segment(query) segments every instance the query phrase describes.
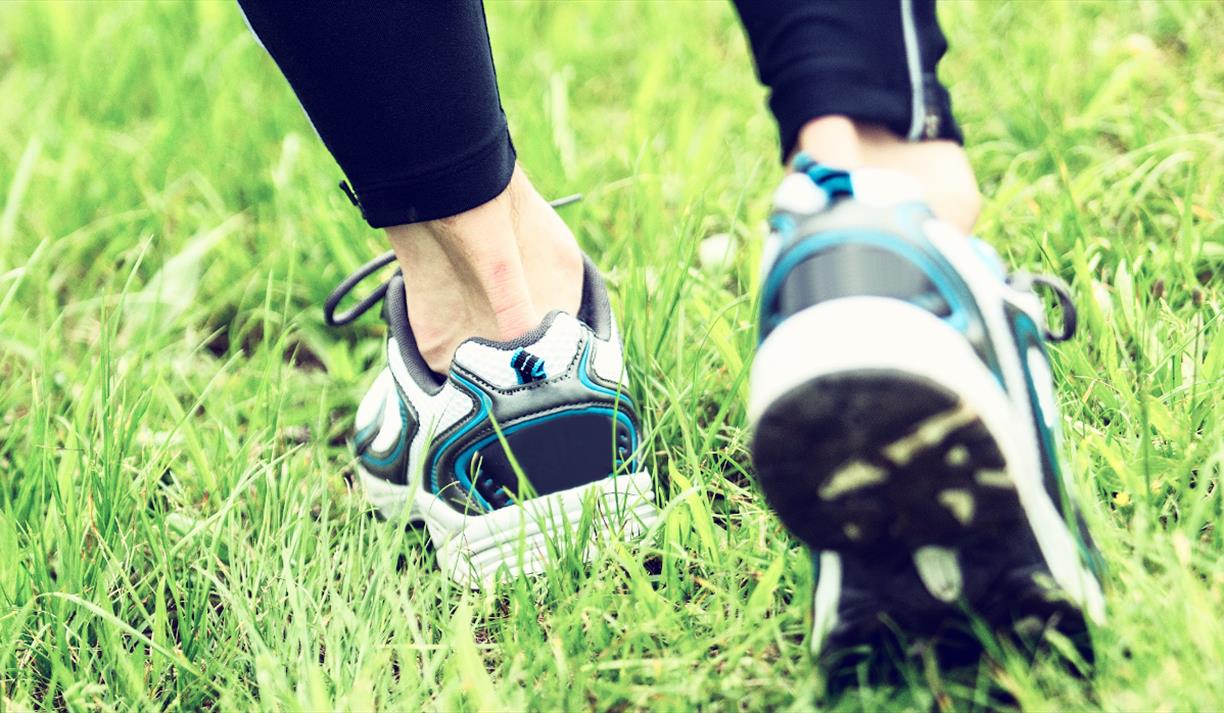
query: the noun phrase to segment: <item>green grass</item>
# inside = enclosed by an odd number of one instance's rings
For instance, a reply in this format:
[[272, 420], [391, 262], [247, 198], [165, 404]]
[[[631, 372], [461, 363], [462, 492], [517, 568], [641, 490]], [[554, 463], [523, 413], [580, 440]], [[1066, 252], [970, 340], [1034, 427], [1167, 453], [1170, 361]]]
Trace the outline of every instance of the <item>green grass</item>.
[[[746, 369], [752, 352], [756, 260], [769, 193], [780, 176], [773, 129], [729, 4], [489, 5], [503, 96], [523, 162], [546, 195], [587, 194], [565, 217], [609, 275], [651, 444], [650, 466], [670, 484], [666, 524], [641, 548], [606, 550], [591, 568], [564, 562], [546, 576], [480, 595], [458, 590], [437, 573], [420, 535], [370, 518], [340, 475], [352, 468], [344, 437], [382, 347], [376, 318], [339, 333], [323, 329], [318, 305], [337, 280], [383, 246], [334, 187], [340, 174], [231, 4], [0, 4], [0, 709], [691, 709], [971, 709], [997, 706], [1010, 694], [1026, 709], [1209, 710], [1224, 708], [1224, 543], [1220, 530], [1224, 416], [1224, 333], [1219, 328], [1224, 247], [1224, 7], [1217, 3], [952, 3], [941, 10], [953, 50], [943, 65], [988, 202], [979, 229], [1017, 267], [1058, 273], [1072, 282], [1084, 323], [1080, 337], [1054, 350], [1073, 478], [1107, 561], [1110, 623], [1097, 632], [1099, 663], [1079, 678], [1062, 662], [1003, 653], [964, 673], [911, 668], [903, 685], [827, 695], [805, 648], [811, 573], [804, 553], [768, 512], [750, 480], [744, 424]], [[700, 240], [718, 232], [735, 237], [733, 266], [701, 269], [695, 259]]]

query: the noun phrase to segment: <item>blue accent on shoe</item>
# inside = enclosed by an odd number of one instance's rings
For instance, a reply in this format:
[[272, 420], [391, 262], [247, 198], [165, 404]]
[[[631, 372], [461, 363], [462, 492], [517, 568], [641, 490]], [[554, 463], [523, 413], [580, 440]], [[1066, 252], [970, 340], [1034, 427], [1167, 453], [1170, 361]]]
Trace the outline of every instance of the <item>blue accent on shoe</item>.
[[543, 360], [521, 348], [512, 353], [510, 365], [516, 372], [517, 381], [520, 385], [542, 380], [546, 378], [545, 365]]
[[407, 422], [409, 417], [407, 408], [401, 399], [399, 402], [399, 410], [401, 421], [401, 428], [396, 445], [392, 452], [384, 458], [373, 457], [368, 451], [361, 455], [361, 460], [364, 462], [374, 466], [387, 466], [394, 462], [400, 457], [407, 442]]
[[360, 443], [368, 438], [375, 433], [381, 424], [381, 419], [374, 420], [374, 422], [358, 431], [355, 435], [354, 439], [356, 443]]
[[1034, 417], [1034, 426], [1038, 433], [1042, 455], [1043, 468], [1048, 468], [1059, 491], [1058, 496], [1065, 499], [1064, 484], [1057, 452], [1057, 437], [1048, 424], [1050, 420], [1044, 412], [1034, 379], [1028, 363], [1027, 350], [1030, 346], [1036, 346], [1042, 351], [1042, 357], [1048, 359], [1043, 346], [1041, 331], [1029, 315], [1018, 310], [1012, 315], [1012, 326], [1021, 363], [1024, 372], [1028, 396]]
[[791, 215], [783, 213], [774, 213], [768, 220], [770, 228], [784, 238], [789, 240], [790, 234], [795, 230], [795, 220]]
[[791, 167], [794, 172], [807, 173], [811, 168], [820, 166], [807, 152], [799, 151], [795, 156], [791, 163]]
[[595, 392], [610, 396], [623, 402], [632, 408], [633, 404], [632, 400], [628, 394], [623, 391], [615, 391], [594, 383], [589, 377], [588, 363], [592, 349], [590, 340], [589, 339], [584, 347], [583, 355], [578, 366], [578, 375], [581, 383]]
[[1078, 526], [1072, 528], [1072, 532], [1084, 560], [1096, 576], [1101, 577], [1106, 571], [1105, 563], [1100, 555], [1085, 539], [1079, 514], [1075, 512], [1062, 468], [1062, 461], [1057, 451], [1059, 422], [1055, 417], [1053, 429], [1048, 425], [1050, 420], [1044, 412], [1034, 379], [1028, 363], [1027, 350], [1028, 346], [1037, 346], [1043, 357], [1049, 361], [1040, 329], [1029, 314], [1016, 310], [1011, 314], [1011, 324], [1025, 379], [1027, 392], [1034, 423], [1038, 436], [1043, 474], [1048, 480], [1046, 485], [1051, 497], [1065, 519]]
[[829, 167], [817, 162], [804, 152], [799, 152], [790, 165], [795, 172], [807, 175], [817, 187], [826, 193], [830, 200], [843, 197], [852, 197], [854, 193], [851, 175], [848, 171]]
[[830, 200], [843, 197], [850, 197], [854, 196], [852, 180], [849, 173], [843, 170], [833, 169], [817, 164], [813, 164], [803, 172], [811, 178], [815, 185], [827, 194]]
[[[638, 436], [633, 423], [623, 411], [603, 406], [589, 406], [545, 415], [527, 420], [502, 429], [502, 436], [506, 437], [524, 428], [537, 425], [558, 419], [583, 414], [598, 414], [612, 416], [630, 429], [635, 449]], [[486, 510], [494, 509], [475, 489], [470, 479], [471, 462], [480, 449], [498, 440], [498, 433], [492, 433], [466, 448], [457, 456], [454, 467], [454, 472], [458, 480], [470, 494], [474, 495]], [[616, 475], [612, 471], [609, 476]], [[633, 470], [632, 464], [629, 470]]]
[[[477, 413], [461, 428], [444, 442], [441, 447], [433, 449], [426, 470], [430, 478], [430, 493], [436, 495], [439, 491], [437, 477], [437, 461], [440, 455], [453, 443], [459, 438], [472, 430], [486, 419], [491, 411], [491, 400], [480, 388], [458, 374], [452, 371], [451, 377], [464, 386], [473, 395], [477, 397], [480, 405]], [[489, 505], [467, 482], [468, 490], [486, 510], [491, 509]]]
[[785, 251], [771, 269], [762, 293], [762, 340], [776, 325], [777, 317], [763, 312], [775, 300], [783, 282], [791, 270], [801, 262], [821, 252], [837, 245], [849, 243], [865, 244], [897, 252], [919, 266], [948, 302], [951, 312], [947, 320], [953, 327], [964, 333], [968, 328], [966, 305], [972, 302], [972, 297], [962, 283], [952, 278], [957, 273], [942, 255], [922, 248], [897, 236], [870, 230], [840, 230], [804, 238], [800, 243]]
[[355, 444], [360, 444], [375, 434], [382, 424], [382, 421], [385, 414], [385, 407], [386, 403], [385, 399], [379, 406], [378, 412], [373, 419], [368, 425], [357, 431], [354, 438]]
[[[470, 381], [453, 371], [450, 376], [480, 402], [477, 412], [464, 426], [449, 437], [441, 446], [431, 449], [432, 453], [427, 464], [430, 485], [429, 492], [436, 495], [439, 491], [437, 465], [439, 457], [457, 440], [474, 429], [488, 418], [491, 412], [491, 400], [486, 393]], [[595, 383], [590, 379], [587, 367], [591, 351], [591, 341], [587, 341], [578, 368], [578, 375], [581, 383], [592, 391], [619, 399], [632, 409], [632, 402], [627, 394], [611, 390]], [[460, 482], [475, 499], [479, 505], [487, 511], [494, 509], [474, 488], [469, 478], [459, 467], [464, 461], [462, 454], [456, 461], [456, 474]], [[632, 420], [625, 414], [617, 409], [607, 408], [608, 413], [614, 413], [618, 419], [627, 424], [632, 433], [635, 448], [638, 441], [638, 434]], [[522, 424], [517, 424], [509, 429], [503, 429], [503, 435], [510, 433], [517, 429]]]

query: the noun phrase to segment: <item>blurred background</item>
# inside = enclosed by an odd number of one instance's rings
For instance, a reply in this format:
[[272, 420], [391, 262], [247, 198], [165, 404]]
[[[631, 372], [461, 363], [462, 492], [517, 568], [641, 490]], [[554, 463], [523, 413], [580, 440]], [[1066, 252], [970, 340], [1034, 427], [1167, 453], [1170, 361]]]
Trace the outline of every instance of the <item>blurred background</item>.
[[[564, 217], [609, 277], [653, 446], [652, 465], [684, 497], [652, 555], [658, 575], [612, 567], [575, 588], [552, 582], [431, 620], [445, 583], [401, 573], [429, 569], [430, 553], [367, 518], [345, 484], [351, 414], [382, 348], [380, 322], [372, 317], [340, 332], [323, 328], [319, 305], [338, 280], [385, 246], [335, 186], [342, 176], [232, 3], [3, 2], [0, 14], [0, 707], [434, 707], [810, 707], [818, 698], [803, 647], [807, 564], [752, 491], [741, 409], [753, 337], [756, 259], [769, 195], [780, 176], [774, 129], [730, 3], [680, 2], [489, 3], [488, 13], [502, 97], [522, 163], [544, 195], [586, 194]], [[979, 231], [1016, 266], [1055, 272], [1073, 282], [1086, 334], [1055, 354], [1077, 484], [1112, 568], [1115, 613], [1096, 680], [1009, 659], [964, 685], [929, 680], [833, 702], [846, 707], [995, 706], [994, 688], [1030, 707], [1217, 708], [1224, 700], [1224, 571], [1219, 520], [1224, 351], [1218, 324], [1224, 239], [1224, 5], [1218, 2], [946, 2], [939, 11], [952, 49], [941, 67], [987, 200]]]

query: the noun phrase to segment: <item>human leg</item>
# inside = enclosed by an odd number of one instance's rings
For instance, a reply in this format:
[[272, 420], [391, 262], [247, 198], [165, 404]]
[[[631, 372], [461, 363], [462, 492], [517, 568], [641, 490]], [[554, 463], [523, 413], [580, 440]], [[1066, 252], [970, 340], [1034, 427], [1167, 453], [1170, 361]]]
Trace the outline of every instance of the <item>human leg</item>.
[[740, 9], [780, 130], [783, 156], [796, 169], [778, 188], [764, 260], [760, 347], [754, 363], [749, 413], [754, 429], [754, 460], [762, 490], [788, 527], [811, 548], [818, 571], [812, 644], [827, 651], [880, 643], [897, 627], [911, 634], [946, 634], [950, 624], [964, 625], [962, 606], [1000, 626], [1054, 625], [1070, 633], [1083, 632], [1084, 616], [1100, 621], [1104, 609], [1088, 543], [1062, 481], [1055, 441], [1057, 422], [1041, 330], [1044, 317], [1028, 276], [1007, 276], [991, 249], [967, 234], [977, 213], [978, 194], [944, 91], [935, 80], [935, 64], [946, 48], [930, 2], [741, 3]]
[[771, 3], [737, 2], [737, 7], [752, 47], [760, 80], [771, 89], [770, 106], [778, 123], [783, 158], [788, 161], [798, 151], [827, 166], [850, 170], [866, 166], [904, 171], [922, 184], [926, 198], [938, 216], [969, 232], [978, 213], [980, 198], [972, 170], [960, 144], [961, 132], [953, 117], [949, 95], [936, 76], [936, 67], [947, 48], [931, 0], [832, 0], [819, 2], [780, 0]]
[[[473, 585], [544, 567], [549, 552], [569, 546], [588, 557], [587, 538], [634, 536], [655, 517], [651, 476], [640, 468], [638, 420], [626, 388], [620, 343], [602, 282], [593, 264], [584, 260], [569, 230], [517, 166], [499, 99], [482, 7], [480, 2], [296, 4], [291, 8], [242, 0], [250, 25], [282, 69], [321, 136], [352, 183], [350, 194], [371, 226], [384, 228], [395, 251], [347, 278], [323, 306], [328, 324], [346, 324], [380, 300], [388, 330], [386, 363], [357, 409], [354, 442], [357, 475], [370, 502], [382, 516], [423, 523], [435, 545], [439, 564], [454, 580]], [[359, 280], [397, 258], [400, 269], [371, 298], [340, 314], [336, 308]]]
[[356, 202], [370, 226], [385, 229], [404, 273], [412, 326], [425, 359], [433, 370], [444, 373], [458, 344], [469, 337], [510, 340], [530, 330], [553, 308], [576, 312], [582, 283], [582, 258], [571, 232], [516, 165], [516, 156], [501, 106], [481, 2], [346, 4], [299, 2], [290, 10], [274, 3], [240, 0], [249, 25], [285, 74], [320, 136], [347, 176]]

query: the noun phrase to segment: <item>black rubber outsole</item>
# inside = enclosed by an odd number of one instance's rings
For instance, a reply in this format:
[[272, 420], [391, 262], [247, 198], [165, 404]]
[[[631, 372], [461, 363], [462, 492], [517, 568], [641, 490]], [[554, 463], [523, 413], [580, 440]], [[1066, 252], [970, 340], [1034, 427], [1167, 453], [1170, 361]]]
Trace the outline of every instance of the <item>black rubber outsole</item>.
[[1006, 463], [994, 438], [983, 422], [953, 392], [927, 379], [903, 373], [867, 371], [817, 378], [790, 391], [767, 408], [757, 426], [752, 450], [759, 481], [771, 506], [794, 533], [813, 548], [868, 553], [877, 548], [892, 550], [899, 543], [912, 550], [925, 545], [962, 544], [966, 538], [993, 538], [1026, 522], [1015, 490], [1006, 474]]
[[[987, 633], [1017, 650], [1033, 653], [1049, 650], [1050, 631], [1067, 638], [1085, 662], [1090, 663], [1095, 659], [1087, 625], [1079, 609], [1050, 584], [1044, 565], [1035, 567], [1018, 561], [982, 562], [989, 554], [983, 549], [960, 551], [968, 596], [952, 604], [932, 598], [911, 562], [901, 553], [882, 559], [842, 556], [842, 583], [837, 622], [818, 653], [831, 682], [838, 678], [842, 684], [853, 682], [865, 673], [873, 683], [892, 683], [903, 662], [917, 663], [931, 655], [944, 669], [974, 665], [987, 650], [981, 636]], [[975, 602], [968, 589], [978, 590]]]
[[[1003, 453], [987, 425], [953, 391], [923, 377], [899, 371], [865, 370], [819, 377], [792, 389], [768, 407], [757, 423], [752, 448], [757, 477], [767, 500], [785, 525], [814, 551], [837, 551], [842, 557], [842, 586], [838, 623], [827, 639], [825, 650], [844, 649], [906, 634], [970, 641], [967, 631], [971, 613], [998, 630], [1052, 626], [1076, 640], [1087, 630], [1080, 611], [1055, 588], [1010, 477]], [[934, 597], [914, 566], [914, 553], [926, 546], [955, 551], [961, 578], [959, 596], [951, 602]], [[957, 652], [973, 650], [974, 646], [952, 646]]]

